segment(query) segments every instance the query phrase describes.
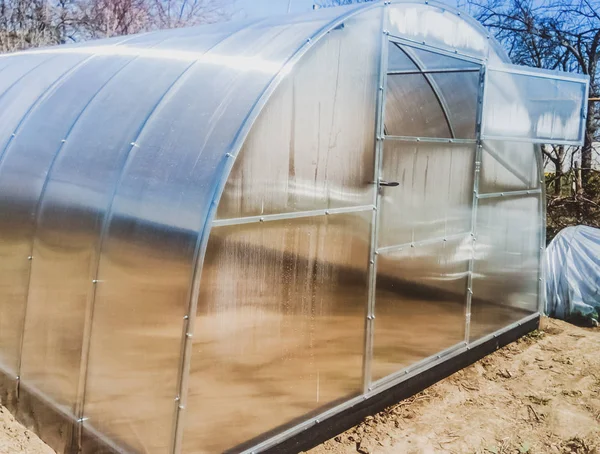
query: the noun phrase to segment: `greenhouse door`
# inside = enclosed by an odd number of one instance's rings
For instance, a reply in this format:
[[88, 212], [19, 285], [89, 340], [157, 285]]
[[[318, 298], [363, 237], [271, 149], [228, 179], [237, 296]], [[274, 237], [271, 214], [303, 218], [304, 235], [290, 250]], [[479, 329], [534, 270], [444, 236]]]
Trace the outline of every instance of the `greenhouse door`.
[[467, 286], [471, 245], [474, 169], [482, 78], [481, 66], [475, 62], [440, 54], [390, 41], [388, 47], [387, 89], [385, 93], [384, 134], [381, 155], [376, 254], [376, 274], [374, 294], [373, 355], [371, 363], [371, 381], [376, 382], [454, 347], [465, 345]]

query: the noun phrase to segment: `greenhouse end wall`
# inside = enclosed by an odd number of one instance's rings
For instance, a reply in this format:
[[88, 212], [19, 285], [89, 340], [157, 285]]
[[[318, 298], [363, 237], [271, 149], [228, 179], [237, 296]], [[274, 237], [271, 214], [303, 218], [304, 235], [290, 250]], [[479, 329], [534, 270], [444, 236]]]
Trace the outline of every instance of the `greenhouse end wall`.
[[447, 371], [534, 326], [543, 300], [544, 196], [540, 143], [581, 143], [587, 78], [516, 67], [477, 22], [445, 6], [412, 2], [384, 2], [321, 10], [308, 14], [167, 31], [0, 56], [0, 353], [2, 402], [58, 452], [256, 452], [273, 449], [328, 420], [408, 392], [427, 371]]

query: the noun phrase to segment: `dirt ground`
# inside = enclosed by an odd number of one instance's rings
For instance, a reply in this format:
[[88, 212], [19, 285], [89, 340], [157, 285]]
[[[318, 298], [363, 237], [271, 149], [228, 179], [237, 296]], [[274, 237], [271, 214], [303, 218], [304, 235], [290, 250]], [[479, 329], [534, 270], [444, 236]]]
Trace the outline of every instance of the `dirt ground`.
[[310, 451], [310, 454], [382, 453], [490, 453], [494, 454], [555, 453], [600, 454], [600, 329], [584, 329], [557, 320], [545, 319], [540, 330], [504, 348], [429, 388], [423, 392], [367, 420], [343, 434]]
[[[560, 321], [545, 319], [540, 330], [506, 347], [405, 401], [365, 421], [356, 427], [312, 450], [309, 454], [381, 453], [472, 453], [491, 454], [557, 453], [600, 454], [600, 329], [580, 328]], [[17, 453], [49, 454], [53, 452], [34, 434], [24, 428], [4, 409], [0, 407], [0, 454]]]
[[13, 416], [4, 408], [0, 406], [0, 454], [7, 454], [28, 453], [33, 454], [52, 454], [55, 452], [46, 445], [33, 433], [25, 428], [15, 420]]

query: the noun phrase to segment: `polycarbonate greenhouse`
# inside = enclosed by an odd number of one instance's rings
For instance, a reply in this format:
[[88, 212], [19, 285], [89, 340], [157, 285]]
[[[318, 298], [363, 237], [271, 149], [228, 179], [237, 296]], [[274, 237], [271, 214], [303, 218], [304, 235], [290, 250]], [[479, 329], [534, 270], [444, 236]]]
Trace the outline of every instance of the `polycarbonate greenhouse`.
[[588, 80], [582, 76], [513, 66], [499, 45], [473, 19], [434, 2], [380, 2], [265, 19], [165, 31], [0, 56], [0, 350], [2, 402], [58, 452], [191, 453], [293, 451], [335, 433], [391, 399], [397, 400], [536, 327], [543, 302], [544, 190], [539, 143], [582, 144]]

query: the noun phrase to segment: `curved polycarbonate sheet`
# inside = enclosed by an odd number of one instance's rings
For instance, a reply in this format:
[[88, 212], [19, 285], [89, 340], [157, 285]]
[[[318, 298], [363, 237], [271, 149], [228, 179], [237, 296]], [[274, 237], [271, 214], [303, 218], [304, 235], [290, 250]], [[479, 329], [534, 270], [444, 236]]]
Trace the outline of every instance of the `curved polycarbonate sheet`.
[[483, 60], [487, 58], [489, 50], [489, 45], [487, 34], [481, 26], [477, 26], [475, 21], [472, 22], [461, 17], [446, 7], [414, 3], [396, 4], [389, 7], [388, 30], [391, 35], [396, 36], [427, 45], [450, 51], [457, 52]]
[[372, 376], [373, 381], [381, 379], [462, 342], [465, 338], [465, 313], [468, 267], [471, 251], [470, 234], [461, 238], [448, 241], [440, 240], [423, 244], [407, 245], [396, 250], [379, 254], [377, 265], [377, 287], [375, 313]]
[[382, 180], [398, 183], [397, 187], [385, 187], [381, 189], [380, 218], [378, 248], [389, 247], [427, 240], [440, 239], [457, 234], [471, 232], [473, 174], [475, 157], [475, 145], [465, 144], [412, 142], [388, 140], [384, 143], [382, 170]]
[[398, 74], [387, 76], [387, 87], [385, 111], [385, 129], [386, 135], [399, 136], [452, 138], [452, 134], [450, 130], [439, 99], [423, 74]]
[[[84, 425], [101, 432], [119, 444], [138, 451], [161, 452], [171, 444], [172, 422], [176, 404], [178, 374], [181, 358], [181, 334], [189, 300], [190, 281], [197, 256], [197, 244], [227, 160], [240, 128], [268, 85], [283, 67], [284, 63], [338, 14], [329, 13], [302, 17], [292, 17], [289, 24], [279, 18], [274, 24], [266, 21], [247, 27], [213, 48], [190, 69], [159, 104], [136, 139], [124, 165], [108, 215], [96, 290], [84, 414], [87, 419]], [[140, 349], [153, 352], [152, 356], [140, 357]], [[91, 453], [97, 448], [85, 447]], [[191, 98], [203, 101], [191, 103]]]
[[475, 139], [476, 135], [477, 118], [479, 102], [480, 80], [480, 72], [446, 72], [444, 73], [433, 73], [429, 75], [446, 107], [449, 120], [454, 134], [454, 138], [465, 139]]
[[538, 307], [541, 231], [542, 220], [539, 195], [513, 196], [508, 196], [483, 199], [479, 199], [477, 211], [475, 250], [473, 272], [470, 339], [475, 340], [492, 333], [537, 311]]
[[585, 102], [587, 98], [588, 86], [587, 76], [570, 75], [567, 79], [559, 71], [547, 71], [531, 69], [524, 70], [520, 67], [508, 64], [501, 68], [488, 68], [482, 135], [486, 138], [495, 137], [504, 137], [539, 143], [567, 143], [573, 145], [582, 145], [584, 138]]
[[376, 35], [381, 26], [381, 11], [377, 9], [345, 22], [345, 27], [334, 30], [311, 50], [285, 79], [271, 98], [255, 124], [233, 168], [220, 201], [217, 217], [221, 219], [366, 205], [372, 204], [374, 195], [373, 172], [376, 99], [380, 40]]
[[541, 184], [537, 156], [539, 152], [536, 145], [525, 142], [499, 141], [484, 141], [483, 145], [479, 186], [479, 194], [515, 191], [539, 188]]
[[[0, 260], [2, 264], [0, 282], [0, 361], [7, 370], [17, 371], [20, 353], [20, 343], [23, 324], [28, 277], [30, 248], [23, 244], [20, 238], [28, 233], [19, 230], [19, 223], [11, 214], [12, 208], [18, 205], [19, 193], [16, 187], [12, 186], [4, 190], [0, 205], [4, 209], [0, 210]], [[7, 151], [15, 137], [23, 133], [22, 124], [37, 106], [48, 91], [71, 69], [82, 61], [82, 57], [67, 56], [59, 58], [42, 60], [25, 72], [20, 72], [20, 77], [11, 79], [12, 83], [0, 95], [0, 172], [5, 171], [4, 165]], [[26, 90], [21, 89], [23, 85], [28, 86]]]
[[[65, 287], [67, 273], [60, 277], [53, 273], [64, 272], [58, 262], [51, 260], [49, 267], [51, 277], [50, 282], [57, 290], [39, 299], [31, 291], [28, 284], [45, 286], [37, 278], [36, 270], [45, 260], [53, 259], [45, 254], [32, 253], [35, 225], [38, 215], [39, 200], [44, 190], [46, 178], [57, 154], [62, 147], [62, 140], [67, 138], [71, 127], [96, 91], [117, 71], [124, 65], [126, 61], [101, 58], [88, 60], [78, 71], [70, 74], [37, 105], [23, 122], [23, 129], [33, 128], [37, 134], [17, 134], [6, 150], [6, 154], [0, 166], [0, 191], [4, 194], [13, 194], [11, 203], [2, 207], [3, 223], [10, 222], [7, 227], [14, 233], [10, 238], [10, 248], [18, 252], [21, 259], [13, 263], [13, 276], [22, 275], [22, 279], [13, 279], [12, 293], [20, 295], [20, 307], [24, 310], [26, 300], [30, 299], [26, 333], [21, 354], [21, 376], [26, 384], [31, 386], [35, 375], [37, 385], [62, 404], [66, 400], [60, 398], [59, 388], [51, 378], [65, 379], [68, 375], [64, 372], [65, 350], [57, 334], [67, 335], [74, 329], [80, 329], [79, 324], [72, 328], [66, 323], [53, 327], [52, 322], [55, 317], [72, 317], [71, 310], [56, 310], [66, 297], [58, 292]], [[62, 392], [76, 392], [77, 384], [66, 386], [62, 386]], [[87, 84], [78, 84], [76, 89], [69, 83], [78, 77]], [[69, 342], [63, 345], [78, 346], [81, 342]], [[29, 280], [30, 269], [33, 265], [33, 271]], [[26, 260], [31, 255], [36, 260]]]

